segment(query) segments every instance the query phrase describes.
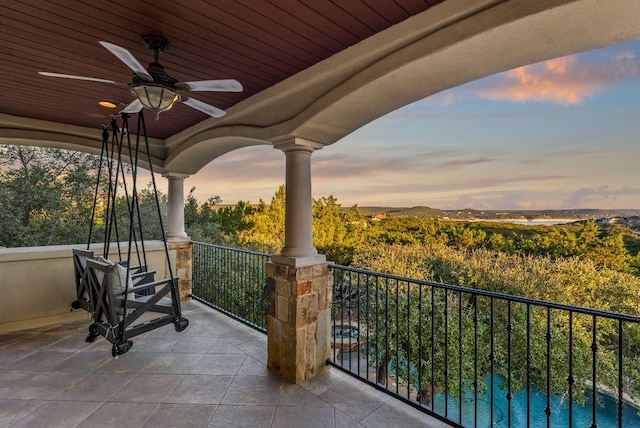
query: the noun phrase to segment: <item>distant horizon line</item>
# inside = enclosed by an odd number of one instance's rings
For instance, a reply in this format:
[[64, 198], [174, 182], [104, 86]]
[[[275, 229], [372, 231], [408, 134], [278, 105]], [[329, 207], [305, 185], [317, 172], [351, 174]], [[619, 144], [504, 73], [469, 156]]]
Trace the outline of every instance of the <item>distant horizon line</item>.
[[[472, 208], [468, 207], [462, 208], [438, 208], [427, 205], [386, 205], [376, 204], [360, 205], [359, 203], [347, 204], [341, 203], [338, 199], [338, 204], [343, 207], [351, 207], [356, 206], [359, 208], [373, 208], [396, 209], [429, 208], [428, 209], [443, 211], [458, 211], [495, 212], [540, 212], [545, 211], [549, 212], [562, 211], [607, 211], [611, 212], [624, 211], [631, 211], [640, 212], [640, 208], [511, 208], [509, 209], [505, 208], [497, 209]], [[235, 203], [221, 203], [217, 206], [234, 206], [241, 202], [245, 202], [254, 205], [258, 205], [260, 202], [255, 202], [239, 200]], [[269, 201], [267, 201], [261, 198], [265, 203]]]

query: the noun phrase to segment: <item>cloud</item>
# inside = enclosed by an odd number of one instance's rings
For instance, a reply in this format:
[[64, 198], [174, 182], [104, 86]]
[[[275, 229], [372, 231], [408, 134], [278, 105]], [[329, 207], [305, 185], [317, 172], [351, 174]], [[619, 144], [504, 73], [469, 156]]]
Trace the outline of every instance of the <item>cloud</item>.
[[550, 102], [563, 105], [577, 105], [603, 91], [608, 87], [635, 78], [640, 75], [640, 64], [636, 59], [635, 53], [626, 50], [615, 53], [605, 64], [585, 57], [574, 55], [559, 58], [517, 68], [480, 81], [477, 85], [472, 85], [472, 91], [481, 98], [495, 100], [505, 100], [515, 102]]
[[369, 151], [362, 149], [351, 151], [346, 145], [333, 152], [313, 154], [312, 163], [312, 171], [314, 179], [322, 182], [341, 181], [348, 179], [371, 179], [388, 175], [399, 177], [413, 174], [423, 176], [430, 173], [458, 171], [468, 167], [493, 161], [490, 157], [475, 153], [471, 154], [471, 159], [468, 150], [460, 148], [446, 148], [440, 149], [410, 146], [390, 145], [386, 147], [376, 147]]
[[510, 191], [506, 192], [492, 192], [469, 195], [469, 194], [460, 197], [448, 208], [453, 209], [460, 209], [468, 207], [473, 207], [474, 209], [497, 210], [503, 209], [514, 210], [527, 209], [527, 207], [529, 193], [518, 191]]
[[618, 62], [629, 60], [634, 60], [636, 57], [636, 53], [632, 51], [628, 50], [626, 50], [617, 53], [613, 56], [614, 60]]
[[610, 155], [614, 153], [614, 151], [608, 150], [598, 150], [596, 151], [584, 152], [576, 153], [575, 156], [578, 157], [599, 157], [606, 156]]
[[581, 188], [564, 200], [564, 205], [568, 207], [578, 207], [584, 204], [589, 204], [593, 200], [594, 200], [599, 191], [607, 190], [607, 186], [603, 186], [599, 189], [587, 188]]
[[440, 163], [436, 165], [433, 169], [440, 172], [449, 172], [458, 171], [462, 169], [480, 164], [492, 162], [492, 159], [484, 159], [480, 158], [478, 159], [456, 160], [445, 162]]

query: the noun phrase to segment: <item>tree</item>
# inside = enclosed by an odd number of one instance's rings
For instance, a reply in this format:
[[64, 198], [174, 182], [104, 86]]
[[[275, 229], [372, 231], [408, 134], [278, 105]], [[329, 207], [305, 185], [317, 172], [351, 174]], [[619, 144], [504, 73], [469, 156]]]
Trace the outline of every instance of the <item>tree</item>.
[[368, 223], [355, 206], [345, 211], [333, 196], [329, 196], [314, 200], [312, 208], [313, 224], [313, 239], [314, 245], [320, 253], [326, 254], [329, 259], [339, 264], [349, 264], [355, 249], [362, 245], [365, 240], [364, 230], [368, 227]]
[[246, 216], [247, 228], [241, 231], [239, 235], [239, 241], [241, 245], [255, 248], [261, 251], [273, 253], [278, 252], [284, 245], [285, 205], [285, 188], [282, 184], [276, 192], [275, 196], [271, 199], [271, 203], [268, 205], [261, 199], [255, 210]]
[[10, 247], [77, 243], [87, 241], [89, 222], [95, 188], [95, 173], [100, 160], [95, 156], [82, 153], [50, 148], [38, 148], [22, 146], [0, 146], [0, 223], [0, 245]]
[[[217, 210], [212, 210], [211, 216], [220, 226], [222, 232], [231, 237], [235, 237], [250, 226], [248, 219], [256, 210], [256, 208], [248, 202], [242, 201], [238, 201], [236, 205], [232, 207], [224, 207]], [[203, 212], [210, 210], [207, 206], [203, 205]]]

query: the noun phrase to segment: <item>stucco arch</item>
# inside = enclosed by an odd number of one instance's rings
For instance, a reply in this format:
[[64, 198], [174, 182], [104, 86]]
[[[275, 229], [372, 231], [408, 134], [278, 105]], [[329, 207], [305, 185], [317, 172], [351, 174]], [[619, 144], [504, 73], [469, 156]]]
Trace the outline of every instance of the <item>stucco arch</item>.
[[469, 18], [463, 23], [455, 24], [432, 35], [418, 40], [392, 53], [356, 75], [318, 101], [300, 116], [306, 116], [292, 134], [327, 144], [335, 142], [348, 133], [394, 110], [442, 91], [474, 80], [518, 67], [562, 56], [586, 51], [640, 38], [640, 1], [617, 1], [615, 8], [605, 10], [599, 1], [567, 1], [555, 7], [549, 7], [550, 1], [525, 1], [508, 2]]
[[[398, 108], [450, 88], [484, 77], [520, 66], [640, 38], [640, 3], [636, 0], [618, 0], [604, 4], [599, 0], [535, 0], [485, 1], [449, 0], [440, 6], [415, 16], [368, 39], [236, 105], [222, 121], [206, 121], [168, 140], [172, 153], [166, 165], [169, 169], [186, 167], [184, 160], [189, 159], [189, 170], [192, 174], [217, 157], [231, 150], [260, 142], [275, 143], [287, 138], [298, 137], [325, 145], [332, 144], [364, 125]], [[224, 135], [234, 135], [234, 140], [246, 142], [234, 146]], [[217, 141], [223, 142], [219, 149], [202, 148]], [[195, 153], [206, 154], [216, 157], [206, 158]]]

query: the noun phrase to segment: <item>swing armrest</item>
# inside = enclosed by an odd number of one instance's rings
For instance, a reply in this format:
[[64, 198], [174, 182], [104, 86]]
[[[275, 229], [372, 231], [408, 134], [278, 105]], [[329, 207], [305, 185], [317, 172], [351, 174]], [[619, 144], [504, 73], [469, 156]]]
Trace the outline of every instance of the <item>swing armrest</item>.
[[[159, 280], [134, 287], [133, 289], [128, 290], [128, 294], [129, 293], [135, 292], [136, 294], [140, 294], [145, 291], [151, 291], [150, 295], [151, 294], [155, 294], [155, 288], [163, 285], [167, 284], [173, 280], [177, 281], [177, 277], [175, 278], [170, 278]], [[116, 295], [121, 296], [125, 294], [125, 290], [113, 293]]]
[[155, 281], [154, 280], [156, 271], [154, 270], [155, 271], [142, 272], [130, 275], [133, 283], [134, 288], [136, 288], [141, 285]]
[[129, 267], [129, 272], [135, 272], [135, 274], [138, 274], [146, 272], [147, 272], [148, 265], [137, 265]]
[[151, 271], [149, 272], [143, 272], [136, 274], [131, 275], [132, 286], [132, 290], [135, 294], [135, 298], [146, 295], [153, 294], [153, 290], [141, 290], [140, 288], [146, 284], [154, 282], [155, 276], [155, 271]]

